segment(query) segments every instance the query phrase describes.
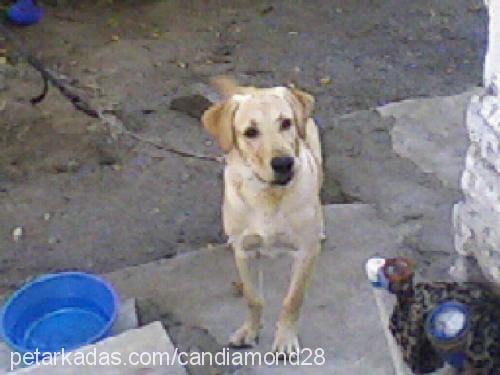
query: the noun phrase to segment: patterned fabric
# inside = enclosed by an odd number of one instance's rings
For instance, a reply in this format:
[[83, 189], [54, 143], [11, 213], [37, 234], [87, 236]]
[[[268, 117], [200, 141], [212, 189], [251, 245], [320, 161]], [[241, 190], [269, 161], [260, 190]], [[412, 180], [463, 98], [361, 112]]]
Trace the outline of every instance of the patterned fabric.
[[404, 360], [414, 373], [431, 373], [443, 367], [444, 363], [427, 337], [424, 328], [428, 314], [440, 303], [447, 301], [453, 301], [465, 304], [471, 309], [471, 328], [467, 336], [467, 345], [466, 350], [467, 366], [473, 370], [472, 374], [485, 375], [500, 375], [500, 297], [492, 292], [485, 284], [475, 283], [453, 283], [438, 282], [434, 283], [420, 283], [397, 294], [398, 300], [390, 320], [390, 329], [402, 351]]

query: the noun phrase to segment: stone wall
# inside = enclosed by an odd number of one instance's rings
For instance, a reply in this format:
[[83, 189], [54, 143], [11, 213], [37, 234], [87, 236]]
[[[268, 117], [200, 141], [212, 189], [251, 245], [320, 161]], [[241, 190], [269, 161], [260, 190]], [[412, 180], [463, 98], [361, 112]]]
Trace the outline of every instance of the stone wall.
[[454, 207], [455, 245], [458, 252], [465, 256], [474, 256], [488, 278], [500, 283], [500, 97], [493, 95], [473, 96], [467, 112], [467, 127], [469, 132], [470, 144], [466, 158], [466, 166], [462, 176], [461, 183], [465, 199]]
[[467, 111], [466, 122], [469, 135], [470, 145], [467, 152], [465, 169], [462, 175], [461, 186], [465, 197], [463, 201], [454, 206], [453, 219], [455, 230], [455, 247], [459, 254], [476, 258], [482, 270], [487, 278], [500, 284], [500, 0], [486, 0], [489, 11], [489, 32], [488, 49], [485, 61], [484, 82], [487, 89], [486, 94], [472, 98]]
[[488, 48], [485, 60], [484, 71], [484, 82], [486, 87], [489, 87], [493, 82], [495, 78], [500, 76], [500, 0], [486, 0], [485, 2], [488, 7], [489, 19], [489, 29]]

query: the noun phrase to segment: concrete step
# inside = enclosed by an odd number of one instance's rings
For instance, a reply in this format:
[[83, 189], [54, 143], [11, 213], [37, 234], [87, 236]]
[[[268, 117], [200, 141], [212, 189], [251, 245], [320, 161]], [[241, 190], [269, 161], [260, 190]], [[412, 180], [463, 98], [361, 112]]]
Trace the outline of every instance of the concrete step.
[[[325, 211], [327, 220], [327, 240], [317, 266], [317, 271], [303, 311], [301, 325], [301, 346], [314, 350], [320, 348], [324, 350], [326, 361], [323, 366], [258, 366], [237, 369], [237, 374], [350, 374], [391, 374], [394, 370], [374, 295], [364, 273], [364, 261], [373, 255], [394, 256], [399, 252], [398, 233], [377, 217], [376, 212], [371, 206], [362, 204], [327, 206]], [[177, 316], [182, 325], [199, 327], [206, 330], [221, 346], [225, 344], [232, 331], [239, 327], [246, 313], [244, 300], [234, 297], [231, 283], [237, 280], [232, 254], [221, 246], [179, 256], [175, 258], [123, 269], [107, 275], [123, 298], [134, 297], [154, 299], [159, 314]], [[263, 328], [259, 344], [254, 350], [264, 354], [270, 350], [274, 331], [274, 325], [287, 285], [291, 263], [289, 257], [280, 257], [263, 262], [266, 305]]]
[[[459, 95], [414, 99], [393, 103], [368, 111], [360, 111], [334, 118], [322, 127], [322, 142], [325, 164], [325, 177], [324, 200], [331, 202], [353, 201], [374, 204], [381, 217], [400, 232], [405, 246], [414, 250], [412, 256], [423, 265], [421, 271], [427, 279], [445, 278], [457, 257], [453, 241], [452, 206], [462, 199], [459, 182], [460, 174], [464, 167], [468, 141], [465, 119], [466, 108], [471, 96], [482, 90], [474, 88]], [[476, 268], [469, 271], [477, 279], [480, 271]]]

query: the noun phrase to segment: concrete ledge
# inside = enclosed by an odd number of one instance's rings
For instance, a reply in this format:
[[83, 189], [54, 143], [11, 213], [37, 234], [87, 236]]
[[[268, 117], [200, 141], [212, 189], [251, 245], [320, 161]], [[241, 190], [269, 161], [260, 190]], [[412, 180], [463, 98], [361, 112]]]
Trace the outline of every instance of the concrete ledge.
[[[324, 366], [299, 367], [283, 366], [245, 368], [237, 370], [237, 374], [316, 374], [320, 371], [329, 374], [361, 375], [366, 373], [385, 375], [393, 373], [393, 366], [373, 293], [364, 273], [364, 261], [375, 254], [392, 256], [399, 252], [397, 232], [377, 217], [375, 210], [369, 205], [356, 204], [327, 206], [325, 210], [327, 218], [327, 239], [324, 250], [318, 263], [316, 274], [302, 314], [301, 331], [302, 346], [314, 350], [320, 348], [325, 350], [326, 362]], [[107, 275], [124, 297], [140, 296], [154, 300], [161, 314], [171, 314], [182, 320], [182, 324], [199, 327], [207, 331], [222, 347], [230, 335], [242, 322], [246, 313], [245, 301], [233, 296], [231, 282], [237, 280], [232, 254], [223, 247], [215, 247], [175, 258], [125, 269]], [[263, 262], [266, 305], [264, 319], [264, 324], [258, 347], [251, 350], [265, 353], [270, 350], [274, 332], [274, 326], [288, 283], [291, 262], [287, 256]]]
[[[15, 372], [13, 374], [41, 374], [67, 375], [71, 374], [78, 375], [104, 373], [108, 375], [123, 375], [131, 374], [185, 375], [185, 370], [181, 365], [165, 366], [158, 364], [150, 364], [134, 365], [128, 361], [129, 357], [131, 353], [169, 353], [172, 358], [174, 349], [160, 322], [156, 322], [138, 329], [133, 329], [114, 337], [109, 338], [94, 345], [88, 346], [80, 350], [73, 352], [71, 358], [74, 363], [65, 362], [59, 357], [56, 361], [56, 366], [44, 366], [40, 365], [33, 367], [22, 369]], [[121, 365], [109, 366], [109, 360], [105, 356], [110, 356], [115, 353], [120, 353]], [[84, 365], [75, 366], [77, 358], [85, 357], [87, 363]], [[134, 356], [132, 361], [136, 361]], [[92, 355], [96, 352], [96, 356]]]

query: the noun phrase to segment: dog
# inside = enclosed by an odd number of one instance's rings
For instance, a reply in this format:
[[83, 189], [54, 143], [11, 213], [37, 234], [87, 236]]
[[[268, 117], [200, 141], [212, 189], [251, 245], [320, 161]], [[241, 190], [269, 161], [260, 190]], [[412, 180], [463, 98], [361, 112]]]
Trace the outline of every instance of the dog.
[[218, 77], [212, 81], [224, 98], [221, 102], [214, 104], [205, 111], [202, 117], [202, 125], [216, 140], [223, 151], [225, 159], [224, 180], [224, 195], [222, 209], [224, 231], [233, 250], [236, 264], [249, 313], [242, 325], [229, 339], [229, 345], [235, 347], [252, 347], [258, 340], [264, 304], [250, 269], [248, 244], [257, 241], [263, 253], [273, 253], [273, 245], [285, 243], [295, 249], [292, 253], [294, 258], [289, 288], [283, 302], [277, 323], [272, 350], [286, 356], [295, 355], [300, 350], [298, 336], [298, 322], [307, 287], [314, 271], [315, 261], [321, 250], [321, 241], [324, 237], [324, 219], [319, 195], [323, 180], [321, 147], [318, 129], [312, 117], [314, 98], [309, 94], [296, 88], [282, 87], [265, 88], [243, 87], [228, 77]]

